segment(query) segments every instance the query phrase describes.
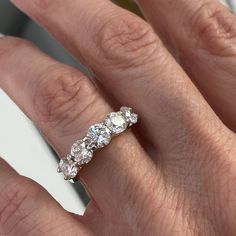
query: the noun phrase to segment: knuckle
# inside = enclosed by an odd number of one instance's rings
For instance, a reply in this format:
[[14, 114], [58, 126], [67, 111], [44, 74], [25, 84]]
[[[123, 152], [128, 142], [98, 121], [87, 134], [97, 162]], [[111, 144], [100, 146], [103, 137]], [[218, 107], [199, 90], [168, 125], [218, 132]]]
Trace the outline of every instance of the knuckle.
[[33, 224], [33, 219], [32, 215], [36, 212], [37, 204], [34, 203], [37, 201], [37, 191], [32, 181], [21, 177], [17, 177], [17, 178], [5, 187], [3, 192], [1, 190], [0, 197], [0, 235], [8, 235], [12, 231], [16, 230], [16, 227], [23, 227], [25, 231], [30, 231]]
[[99, 55], [102, 60], [103, 65], [108, 66], [114, 66], [123, 68], [136, 67], [145, 64], [152, 58], [158, 46], [159, 39], [158, 39], [150, 25], [139, 19], [130, 15], [126, 15], [124, 16], [116, 16], [111, 19], [100, 27], [97, 36], [96, 43], [99, 50]]
[[225, 53], [227, 54], [232, 53], [232, 41], [236, 41], [236, 18], [227, 10], [222, 6], [217, 3], [207, 2], [197, 9], [193, 15], [190, 22], [191, 30], [196, 36], [198, 46], [202, 48], [206, 48], [212, 54], [220, 55]]
[[95, 88], [87, 79], [84, 75], [79, 74], [76, 70], [64, 68], [60, 64], [60, 69], [58, 66], [51, 68], [43, 74], [36, 84], [33, 95], [33, 102], [35, 111], [37, 114], [37, 118], [39, 122], [45, 122], [52, 127], [60, 126], [62, 128], [67, 127], [67, 125], [73, 123], [76, 119], [78, 117], [97, 101], [97, 97], [98, 95]]

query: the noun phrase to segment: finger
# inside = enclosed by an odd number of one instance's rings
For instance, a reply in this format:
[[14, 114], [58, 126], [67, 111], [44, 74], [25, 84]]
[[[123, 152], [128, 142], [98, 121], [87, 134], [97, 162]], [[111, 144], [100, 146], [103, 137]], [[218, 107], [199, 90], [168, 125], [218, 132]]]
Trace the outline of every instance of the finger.
[[[161, 42], [153, 32], [150, 26], [139, 18], [116, 6], [109, 1], [101, 0], [96, 0], [96, 9], [94, 9], [94, 1], [83, 0], [79, 1], [64, 1], [60, 0], [54, 1], [28, 1], [14, 0], [13, 2], [28, 14], [37, 20], [46, 27], [68, 48], [79, 58], [83, 58], [88, 65], [92, 68], [95, 74], [102, 82], [105, 87], [115, 95], [116, 99], [121, 103], [127, 103], [131, 106], [135, 107], [141, 116], [143, 131], [160, 151], [172, 150], [176, 146], [176, 142], [184, 142], [180, 137], [187, 137], [190, 131], [196, 128], [195, 124], [200, 124], [199, 120], [217, 120], [210, 110], [207, 105], [198, 92], [181, 69], [163, 46]], [[192, 124], [188, 125], [190, 119]], [[72, 22], [70, 25], [65, 22]], [[78, 25], [83, 25], [83, 27], [78, 27]], [[199, 111], [203, 111], [200, 116]], [[215, 125], [215, 121], [210, 124]], [[58, 18], [58, 14], [62, 16]]]
[[[86, 77], [76, 70], [68, 66], [63, 65], [53, 60], [40, 52], [30, 44], [18, 39], [6, 37], [0, 40], [0, 65], [1, 77], [0, 86], [8, 93], [36, 124], [41, 130], [60, 156], [63, 156], [69, 152], [70, 147], [75, 140], [79, 139], [85, 135], [89, 126], [95, 123], [100, 122], [111, 108], [103, 99]], [[80, 177], [91, 197], [95, 201], [97, 206], [103, 213], [110, 214], [112, 208], [112, 213], [119, 215], [124, 214], [124, 220], [130, 221], [136, 214], [136, 208], [131, 209], [123, 207], [132, 202], [140, 206], [145, 211], [150, 208], [147, 202], [143, 204], [143, 196], [150, 194], [146, 184], [158, 181], [159, 188], [163, 186], [161, 178], [157, 179], [158, 172], [154, 164], [147, 156], [131, 132], [126, 132], [117, 138], [107, 147], [96, 155], [92, 162], [87, 165], [80, 173]], [[155, 196], [155, 191], [159, 192], [160, 188], [152, 192]], [[117, 201], [121, 205], [117, 209]], [[158, 193], [157, 200], [162, 196]], [[147, 180], [143, 183], [143, 179]]]
[[142, 8], [144, 13], [169, 46], [176, 55], [191, 77], [196, 83], [211, 105], [229, 127], [236, 131], [236, 111], [234, 102], [236, 98], [236, 59], [236, 17], [226, 8], [217, 1], [213, 0], [201, 0], [187, 1], [183, 0], [177, 1], [155, 0], [139, 0], [139, 3]]
[[0, 235], [17, 235], [21, 236], [26, 235], [79, 235], [77, 234], [86, 235], [91, 235], [90, 230], [86, 229], [84, 225], [77, 221], [67, 212], [39, 185], [33, 181], [17, 174], [4, 160], [0, 158]]

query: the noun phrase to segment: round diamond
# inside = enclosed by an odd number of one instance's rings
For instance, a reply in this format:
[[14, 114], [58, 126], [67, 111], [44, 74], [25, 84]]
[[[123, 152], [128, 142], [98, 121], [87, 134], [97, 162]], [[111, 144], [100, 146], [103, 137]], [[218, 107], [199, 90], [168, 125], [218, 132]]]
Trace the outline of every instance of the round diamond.
[[138, 115], [134, 113], [131, 113], [130, 118], [129, 118], [131, 123], [133, 124], [137, 123], [138, 119]]
[[105, 125], [112, 131], [112, 133], [118, 134], [122, 132], [127, 128], [127, 124], [125, 118], [123, 117], [121, 112], [111, 112], [107, 117], [105, 121]]
[[132, 109], [133, 108], [125, 107], [121, 107], [120, 111], [121, 111], [126, 120], [127, 123], [128, 121], [129, 125], [131, 125], [137, 123], [138, 119], [138, 115], [133, 112]]
[[60, 161], [58, 170], [64, 174], [66, 180], [67, 178], [67, 180], [75, 178], [78, 173], [78, 170], [76, 166], [76, 162], [75, 164], [72, 160], [65, 159], [61, 159]]
[[87, 144], [86, 146], [85, 140], [77, 140], [72, 146], [71, 150], [71, 154], [73, 157], [73, 158], [79, 165], [86, 164], [92, 159], [93, 153], [92, 151], [87, 149]]
[[96, 124], [90, 127], [87, 134], [90, 138], [91, 137], [97, 148], [101, 148], [109, 144], [111, 140], [111, 131], [102, 123], [98, 124]]

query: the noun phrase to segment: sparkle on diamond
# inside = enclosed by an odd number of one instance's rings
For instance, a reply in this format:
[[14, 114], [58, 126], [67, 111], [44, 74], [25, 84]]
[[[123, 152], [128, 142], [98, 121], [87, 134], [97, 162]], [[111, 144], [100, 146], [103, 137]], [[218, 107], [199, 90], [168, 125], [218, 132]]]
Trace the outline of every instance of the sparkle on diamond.
[[61, 159], [60, 161], [58, 170], [64, 174], [66, 180], [67, 179], [71, 179], [75, 178], [78, 173], [78, 170], [75, 164], [72, 160], [65, 159]]
[[87, 135], [92, 138], [93, 142], [95, 143], [97, 148], [101, 148], [109, 144], [111, 140], [111, 131], [102, 123], [98, 124], [96, 124], [90, 127], [88, 131]]
[[71, 151], [71, 155], [72, 155], [74, 160], [80, 165], [88, 163], [92, 159], [93, 153], [91, 150], [88, 150], [86, 144], [84, 140], [77, 140], [72, 146]]
[[115, 134], [119, 134], [124, 131], [127, 127], [127, 123], [124, 117], [123, 117], [121, 112], [111, 112], [107, 117], [105, 121], [105, 125]]
[[120, 111], [121, 111], [123, 115], [126, 119], [126, 120], [129, 124], [130, 125], [137, 123], [138, 119], [138, 115], [133, 112], [132, 109], [133, 108], [125, 107], [121, 107]]

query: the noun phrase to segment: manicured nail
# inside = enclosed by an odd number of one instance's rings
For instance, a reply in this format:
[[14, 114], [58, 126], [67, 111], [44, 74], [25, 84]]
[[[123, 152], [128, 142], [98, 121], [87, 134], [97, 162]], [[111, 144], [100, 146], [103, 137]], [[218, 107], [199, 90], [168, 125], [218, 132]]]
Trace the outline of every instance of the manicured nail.
[[0, 38], [5, 36], [5, 35], [0, 33]]

